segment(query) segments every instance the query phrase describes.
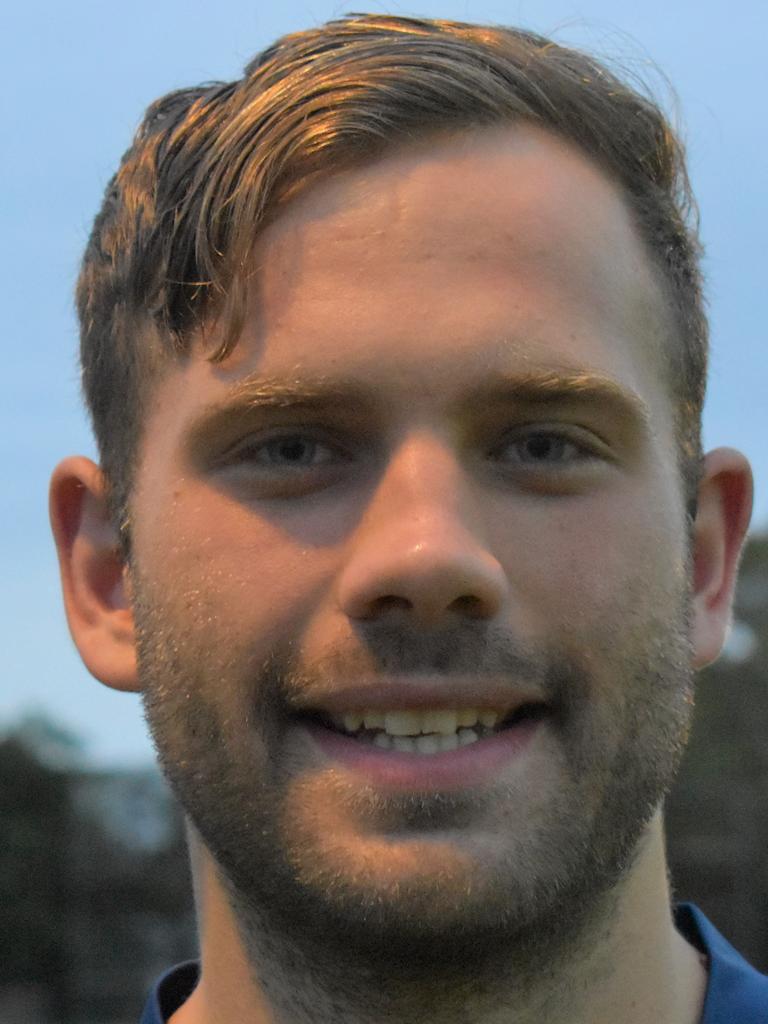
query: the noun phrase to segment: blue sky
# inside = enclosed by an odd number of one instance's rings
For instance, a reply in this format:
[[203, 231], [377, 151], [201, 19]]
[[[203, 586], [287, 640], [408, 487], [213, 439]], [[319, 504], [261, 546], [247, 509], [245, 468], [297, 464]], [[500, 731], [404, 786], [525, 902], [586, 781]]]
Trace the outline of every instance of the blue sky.
[[[0, 596], [0, 642], [7, 653], [0, 690], [0, 728], [29, 711], [44, 711], [80, 733], [93, 760], [102, 764], [144, 763], [152, 756], [136, 697], [107, 691], [86, 674], [70, 642], [61, 608], [55, 560], [47, 524], [46, 489], [51, 468], [62, 455], [95, 450], [79, 401], [72, 291], [80, 255], [104, 188], [146, 105], [164, 91], [202, 81], [238, 76], [245, 61], [280, 34], [322, 22], [349, 9], [319, 0], [263, 4], [222, 0], [216, 5], [189, 0], [135, 0], [130, 6], [78, 0], [62, 4], [28, 0], [4, 13], [2, 62], [4, 181], [0, 202], [4, 240], [0, 256], [5, 283], [4, 350], [10, 366], [0, 382], [0, 442], [6, 473], [2, 499], [0, 541], [6, 583]], [[756, 526], [768, 529], [767, 383], [768, 351], [762, 306], [767, 286], [765, 248], [767, 222], [768, 145], [763, 128], [768, 82], [763, 46], [768, 35], [768, 4], [763, 0], [742, 0], [734, 5], [703, 0], [581, 0], [521, 0], [506, 3], [423, 0], [418, 6], [374, 4], [370, 10], [522, 25], [617, 58], [646, 75], [653, 60], [674, 85], [688, 145], [693, 182], [701, 205], [713, 342], [710, 394], [704, 419], [707, 445], [734, 444], [749, 456], [756, 471]]]

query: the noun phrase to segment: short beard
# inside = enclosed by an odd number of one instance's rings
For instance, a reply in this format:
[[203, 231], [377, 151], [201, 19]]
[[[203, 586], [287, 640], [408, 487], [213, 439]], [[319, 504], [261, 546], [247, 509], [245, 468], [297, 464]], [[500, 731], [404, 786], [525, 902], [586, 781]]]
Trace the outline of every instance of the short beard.
[[[506, 668], [511, 679], [534, 680], [553, 710], [549, 726], [561, 740], [565, 781], [525, 836], [517, 833], [514, 819], [499, 821], [509, 829], [509, 856], [484, 880], [422, 875], [379, 888], [370, 886], [364, 863], [355, 868], [318, 853], [318, 836], [327, 841], [311, 778], [297, 778], [290, 763], [272, 756], [285, 726], [287, 700], [321, 674], [354, 676], [356, 654], [339, 651], [320, 666], [301, 667], [289, 647], [274, 651], [264, 665], [251, 664], [222, 638], [217, 645], [148, 599], [151, 589], [135, 581], [139, 657], [146, 715], [164, 772], [216, 866], [254, 969], [266, 959], [287, 966], [292, 960], [342, 979], [354, 967], [391, 980], [438, 978], [471, 984], [514, 962], [521, 985], [580, 943], [610, 902], [612, 892], [631, 867], [648, 824], [672, 782], [686, 741], [693, 703], [686, 605], [627, 629], [618, 641], [610, 631], [589, 645], [590, 663], [601, 667], [603, 690], [597, 698], [591, 671], [560, 651], [522, 646], [473, 627], [456, 630], [428, 652], [381, 633], [376, 642], [378, 663], [396, 664], [408, 672], [428, 661], [448, 674], [472, 665], [479, 676]], [[361, 787], [351, 791], [341, 778], [324, 778], [325, 795], [365, 820], [394, 825], [405, 839], [460, 829], [484, 798], [476, 793], [384, 795]]]

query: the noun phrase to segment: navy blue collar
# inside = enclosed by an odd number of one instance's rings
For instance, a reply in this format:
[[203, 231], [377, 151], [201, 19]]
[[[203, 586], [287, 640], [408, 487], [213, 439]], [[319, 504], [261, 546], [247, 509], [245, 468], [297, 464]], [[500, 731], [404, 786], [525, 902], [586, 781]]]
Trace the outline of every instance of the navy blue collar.
[[140, 1024], [165, 1024], [179, 1007], [187, 1000], [198, 983], [200, 971], [198, 961], [187, 961], [167, 971], [156, 984], [145, 1006]]
[[[702, 1024], [766, 1024], [768, 1020], [768, 978], [751, 967], [746, 961], [719, 933], [698, 908], [685, 902], [675, 909], [676, 926], [689, 942], [707, 957], [709, 977]], [[166, 1024], [174, 1012], [189, 998], [199, 979], [199, 964], [191, 960], [170, 970], [159, 980], [146, 1005], [140, 1024]]]

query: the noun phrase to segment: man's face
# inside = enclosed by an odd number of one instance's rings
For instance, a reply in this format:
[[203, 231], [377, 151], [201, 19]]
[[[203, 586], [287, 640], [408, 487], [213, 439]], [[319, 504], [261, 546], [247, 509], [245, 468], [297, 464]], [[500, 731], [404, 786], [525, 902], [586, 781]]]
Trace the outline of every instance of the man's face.
[[564, 909], [587, 905], [625, 870], [674, 772], [689, 717], [688, 575], [685, 527], [663, 350], [668, 328], [660, 295], [622, 200], [610, 182], [581, 155], [545, 134], [522, 127], [470, 134], [407, 150], [318, 184], [294, 201], [260, 239], [254, 257], [249, 321], [237, 349], [222, 365], [207, 362], [202, 344], [159, 383], [147, 421], [133, 507], [133, 586], [147, 712], [162, 762], [244, 919], [254, 914], [267, 926], [371, 943], [379, 950], [480, 950], [484, 938], [530, 933]]

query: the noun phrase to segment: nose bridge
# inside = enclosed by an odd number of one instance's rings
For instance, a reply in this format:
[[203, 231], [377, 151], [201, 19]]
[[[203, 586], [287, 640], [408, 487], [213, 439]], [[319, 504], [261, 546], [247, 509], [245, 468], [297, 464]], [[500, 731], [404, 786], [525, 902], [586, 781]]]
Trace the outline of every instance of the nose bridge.
[[392, 455], [349, 546], [348, 555], [338, 581], [338, 600], [343, 612], [355, 619], [380, 618], [396, 610], [420, 622], [437, 625], [455, 615], [492, 619], [504, 601], [506, 592], [506, 574], [488, 546], [479, 501], [463, 466], [449, 443], [426, 433], [407, 438]]
[[401, 442], [393, 453], [369, 507], [367, 518], [371, 522], [379, 516], [388, 517], [389, 511], [400, 504], [428, 516], [437, 506], [437, 511], [449, 513], [458, 511], [466, 490], [463, 470], [450, 442], [426, 430], [415, 431]]

